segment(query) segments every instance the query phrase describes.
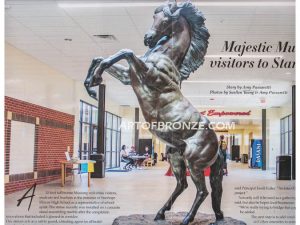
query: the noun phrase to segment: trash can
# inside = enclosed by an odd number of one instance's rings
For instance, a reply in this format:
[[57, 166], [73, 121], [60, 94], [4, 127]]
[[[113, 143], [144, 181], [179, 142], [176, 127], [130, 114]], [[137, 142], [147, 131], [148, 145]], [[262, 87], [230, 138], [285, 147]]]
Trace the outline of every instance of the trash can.
[[279, 180], [291, 180], [291, 156], [277, 156], [276, 159], [276, 179]]
[[93, 160], [97, 162], [94, 165], [94, 171], [95, 172], [91, 173], [91, 178], [104, 178], [105, 176], [105, 158], [104, 154], [91, 154], [90, 156], [90, 160]]
[[242, 154], [241, 162], [244, 163], [248, 163], [248, 154]]
[[240, 146], [238, 145], [232, 145], [231, 150], [231, 160], [234, 161], [240, 159]]

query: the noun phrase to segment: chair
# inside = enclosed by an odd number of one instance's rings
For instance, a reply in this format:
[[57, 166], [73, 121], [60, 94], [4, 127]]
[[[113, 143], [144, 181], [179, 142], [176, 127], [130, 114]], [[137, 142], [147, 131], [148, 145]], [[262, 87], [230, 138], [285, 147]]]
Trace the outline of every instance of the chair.
[[[72, 168], [68, 168], [67, 166], [66, 171], [67, 173], [71, 173], [72, 177], [72, 181], [74, 178], [74, 171], [78, 171], [79, 175], [80, 173], [80, 177], [81, 179], [81, 175], [79, 166], [78, 166], [74, 168], [74, 166], [72, 163]], [[71, 161], [72, 159], [69, 152], [67, 150], [65, 153], [66, 159], [67, 161]]]
[[162, 160], [160, 161], [167, 161], [167, 157], [163, 155], [165, 154], [163, 153], [161, 153]]
[[144, 164], [145, 167], [152, 167], [153, 163], [153, 161], [154, 160], [151, 159], [147, 160]]
[[79, 166], [77, 164], [77, 167], [71, 167], [73, 168], [68, 167], [66, 168], [66, 172], [67, 174], [70, 173], [72, 177], [72, 182], [74, 179], [75, 171], [79, 171], [78, 172], [80, 175], [80, 180], [81, 178], [81, 171]]

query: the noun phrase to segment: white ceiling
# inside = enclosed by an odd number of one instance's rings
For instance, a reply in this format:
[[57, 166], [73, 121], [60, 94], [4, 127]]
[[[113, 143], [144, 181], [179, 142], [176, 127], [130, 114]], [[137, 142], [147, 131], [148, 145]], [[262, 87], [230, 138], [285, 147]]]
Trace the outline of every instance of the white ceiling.
[[[94, 57], [101, 56], [107, 57], [123, 48], [132, 49], [136, 54], [141, 55], [147, 50], [143, 44], [143, 36], [152, 23], [153, 12], [158, 3], [153, 1], [133, 1], [129, 4], [124, 1], [107, 1], [108, 3], [101, 1], [23, 1], [7, 0], [5, 12], [5, 40], [10, 44], [76, 80], [83, 81], [85, 77], [91, 61]], [[209, 61], [214, 58], [207, 57], [204, 65], [191, 76], [189, 81], [201, 81], [183, 83], [183, 92], [196, 106], [262, 107], [280, 106], [290, 101], [291, 95], [290, 90], [295, 78], [295, 69], [217, 69], [209, 67]], [[206, 25], [211, 35], [207, 55], [220, 55], [225, 40], [255, 44], [265, 41], [275, 46], [280, 41], [289, 41], [291, 45], [295, 43], [295, 11], [294, 2], [286, 1], [244, 1], [205, 1], [197, 2], [206, 19]], [[241, 81], [254, 82], [258, 85], [272, 85], [274, 91], [288, 91], [288, 95], [264, 96], [237, 96], [211, 95], [209, 90], [224, 90], [228, 84], [242, 84]], [[138, 105], [131, 87], [124, 86], [108, 75], [104, 78], [107, 85], [107, 95], [122, 105]], [[110, 41], [100, 39], [93, 36], [99, 34], [113, 34], [118, 40]], [[280, 54], [287, 60], [295, 60], [295, 55], [291, 53]], [[121, 5], [113, 6], [114, 2], [121, 2]], [[73, 41], [65, 41], [64, 38], [71, 38]], [[265, 103], [261, 103], [262, 98], [266, 99]], [[140, 5], [145, 2], [145, 6]]]

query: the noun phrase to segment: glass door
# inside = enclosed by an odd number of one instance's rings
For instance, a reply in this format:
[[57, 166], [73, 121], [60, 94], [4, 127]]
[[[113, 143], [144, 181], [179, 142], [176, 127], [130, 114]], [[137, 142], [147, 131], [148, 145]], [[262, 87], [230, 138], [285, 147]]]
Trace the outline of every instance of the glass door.
[[96, 152], [97, 148], [97, 117], [98, 111], [96, 107], [82, 101], [80, 103], [80, 123], [79, 146], [78, 155], [81, 160], [86, 160], [90, 159], [90, 155]]
[[[86, 160], [90, 159], [91, 154], [97, 153], [97, 132], [98, 128], [97, 124], [98, 116], [98, 108], [85, 102], [81, 101], [80, 104], [81, 109], [80, 114], [80, 125], [79, 148], [78, 155], [81, 160]], [[105, 150], [105, 154], [106, 168], [114, 168], [120, 166], [120, 159], [121, 137], [121, 132], [120, 127], [121, 121], [121, 117], [118, 116], [109, 112], [105, 112], [105, 144], [104, 142]]]
[[91, 136], [92, 142], [91, 140], [92, 144], [91, 149], [91, 154], [96, 154], [97, 152], [97, 130], [98, 132], [97, 126], [92, 126], [92, 131]]

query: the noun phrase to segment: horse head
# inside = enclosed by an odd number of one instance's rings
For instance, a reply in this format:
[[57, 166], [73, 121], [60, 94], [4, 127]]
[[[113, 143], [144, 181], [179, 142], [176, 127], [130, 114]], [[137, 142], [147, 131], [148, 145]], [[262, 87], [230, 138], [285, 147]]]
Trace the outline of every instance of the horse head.
[[162, 37], [171, 37], [174, 27], [178, 26], [179, 21], [178, 19], [180, 16], [180, 12], [182, 8], [178, 7], [176, 1], [174, 2], [168, 2], [168, 3], [161, 6], [156, 9], [153, 16], [154, 21], [151, 27], [144, 37], [144, 44], [152, 49]]
[[[189, 1], [185, 1], [177, 4], [176, 1], [170, 1], [160, 6], [155, 10], [153, 18], [154, 18], [154, 22], [149, 30], [145, 35], [144, 40], [144, 44], [152, 49], [157, 45], [159, 45], [167, 40], [171, 39], [175, 34], [176, 32], [180, 32], [188, 29], [191, 37], [190, 44], [184, 55], [183, 60], [179, 68], [180, 75], [182, 80], [188, 79], [190, 74], [199, 68], [203, 64], [208, 45], [209, 33], [204, 23], [205, 19], [203, 15], [198, 8]], [[174, 48], [180, 46], [183, 50], [183, 48], [180, 44], [174, 43]], [[185, 26], [188, 25], [188, 28]], [[187, 43], [186, 41], [183, 43]]]

